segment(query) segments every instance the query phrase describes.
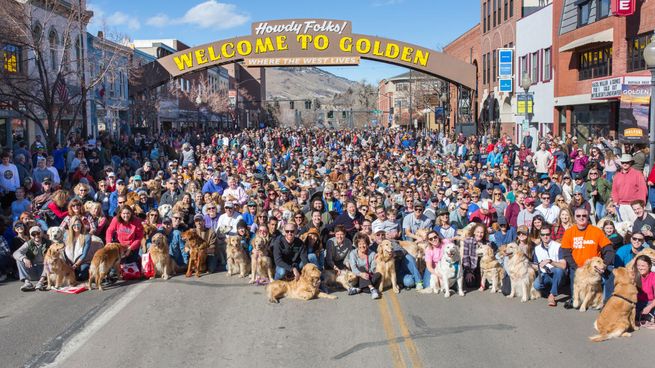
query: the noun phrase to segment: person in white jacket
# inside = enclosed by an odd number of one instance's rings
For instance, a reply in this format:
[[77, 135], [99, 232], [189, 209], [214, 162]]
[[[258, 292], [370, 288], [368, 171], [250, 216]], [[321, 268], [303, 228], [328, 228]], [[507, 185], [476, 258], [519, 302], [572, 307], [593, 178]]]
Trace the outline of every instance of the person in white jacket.
[[18, 171], [16, 165], [10, 162], [11, 157], [9, 152], [2, 153], [2, 164], [0, 164], [0, 186], [5, 193], [15, 192], [20, 185], [20, 181]]

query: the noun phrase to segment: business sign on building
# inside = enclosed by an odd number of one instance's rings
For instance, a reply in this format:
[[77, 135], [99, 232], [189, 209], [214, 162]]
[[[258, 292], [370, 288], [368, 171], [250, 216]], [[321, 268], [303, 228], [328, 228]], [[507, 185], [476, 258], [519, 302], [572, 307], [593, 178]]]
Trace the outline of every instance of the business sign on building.
[[506, 92], [510, 93], [513, 92], [513, 82], [512, 78], [503, 78], [499, 80], [499, 92]]
[[626, 85], [650, 85], [651, 81], [651, 77], [649, 76], [626, 76], [622, 77], [624, 78], [623, 84]]
[[623, 77], [614, 77], [616, 78], [611, 78], [594, 81], [592, 83], [591, 99], [603, 99], [618, 98], [621, 96], [622, 92]]
[[523, 93], [517, 93], [517, 115], [521, 115], [521, 116], [526, 114], [526, 108], [527, 110], [527, 114], [533, 114], [533, 97], [532, 93], [527, 94]]
[[651, 95], [650, 86], [642, 85], [623, 85], [619, 113], [619, 140], [624, 143], [648, 143], [649, 121], [649, 106]]
[[615, 16], [629, 16], [635, 13], [636, 7], [636, 0], [612, 0], [611, 6], [612, 12]]

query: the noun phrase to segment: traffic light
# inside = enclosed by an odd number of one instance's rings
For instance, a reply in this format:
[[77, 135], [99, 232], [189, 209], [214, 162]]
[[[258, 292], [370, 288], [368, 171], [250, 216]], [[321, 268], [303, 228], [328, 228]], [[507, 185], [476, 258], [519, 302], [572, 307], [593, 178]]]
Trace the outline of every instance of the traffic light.
[[294, 109], [295, 108], [294, 103], [294, 101], [290, 101], [290, 109]]
[[328, 119], [332, 119], [334, 116], [334, 111], [328, 111], [327, 115]]

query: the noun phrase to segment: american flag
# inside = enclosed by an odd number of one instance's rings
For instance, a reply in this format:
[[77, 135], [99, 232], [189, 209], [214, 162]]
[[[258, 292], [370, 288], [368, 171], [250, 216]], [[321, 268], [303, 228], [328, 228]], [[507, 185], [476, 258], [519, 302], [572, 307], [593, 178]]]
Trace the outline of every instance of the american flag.
[[63, 77], [59, 76], [56, 81], [55, 84], [54, 88], [58, 95], [61, 102], [65, 101], [67, 99], [68, 95], [68, 90]]

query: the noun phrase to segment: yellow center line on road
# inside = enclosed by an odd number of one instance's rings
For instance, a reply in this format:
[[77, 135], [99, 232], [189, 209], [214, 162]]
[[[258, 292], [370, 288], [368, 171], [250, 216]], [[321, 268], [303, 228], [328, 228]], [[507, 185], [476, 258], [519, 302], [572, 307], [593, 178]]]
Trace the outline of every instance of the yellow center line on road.
[[393, 364], [393, 367], [396, 368], [406, 367], [400, 349], [400, 347], [397, 341], [392, 323], [392, 317], [389, 310], [387, 304], [384, 299], [378, 301], [383, 327], [387, 338], [389, 348], [391, 352]]
[[389, 299], [391, 302], [392, 308], [398, 321], [400, 328], [400, 332], [404, 339], [404, 343], [408, 353], [411, 361], [414, 368], [423, 368], [422, 362], [418, 354], [418, 351], [410, 335], [410, 332], [401, 309], [401, 307], [397, 297], [395, 293], [391, 292], [385, 294], [386, 298], [384, 299]]

